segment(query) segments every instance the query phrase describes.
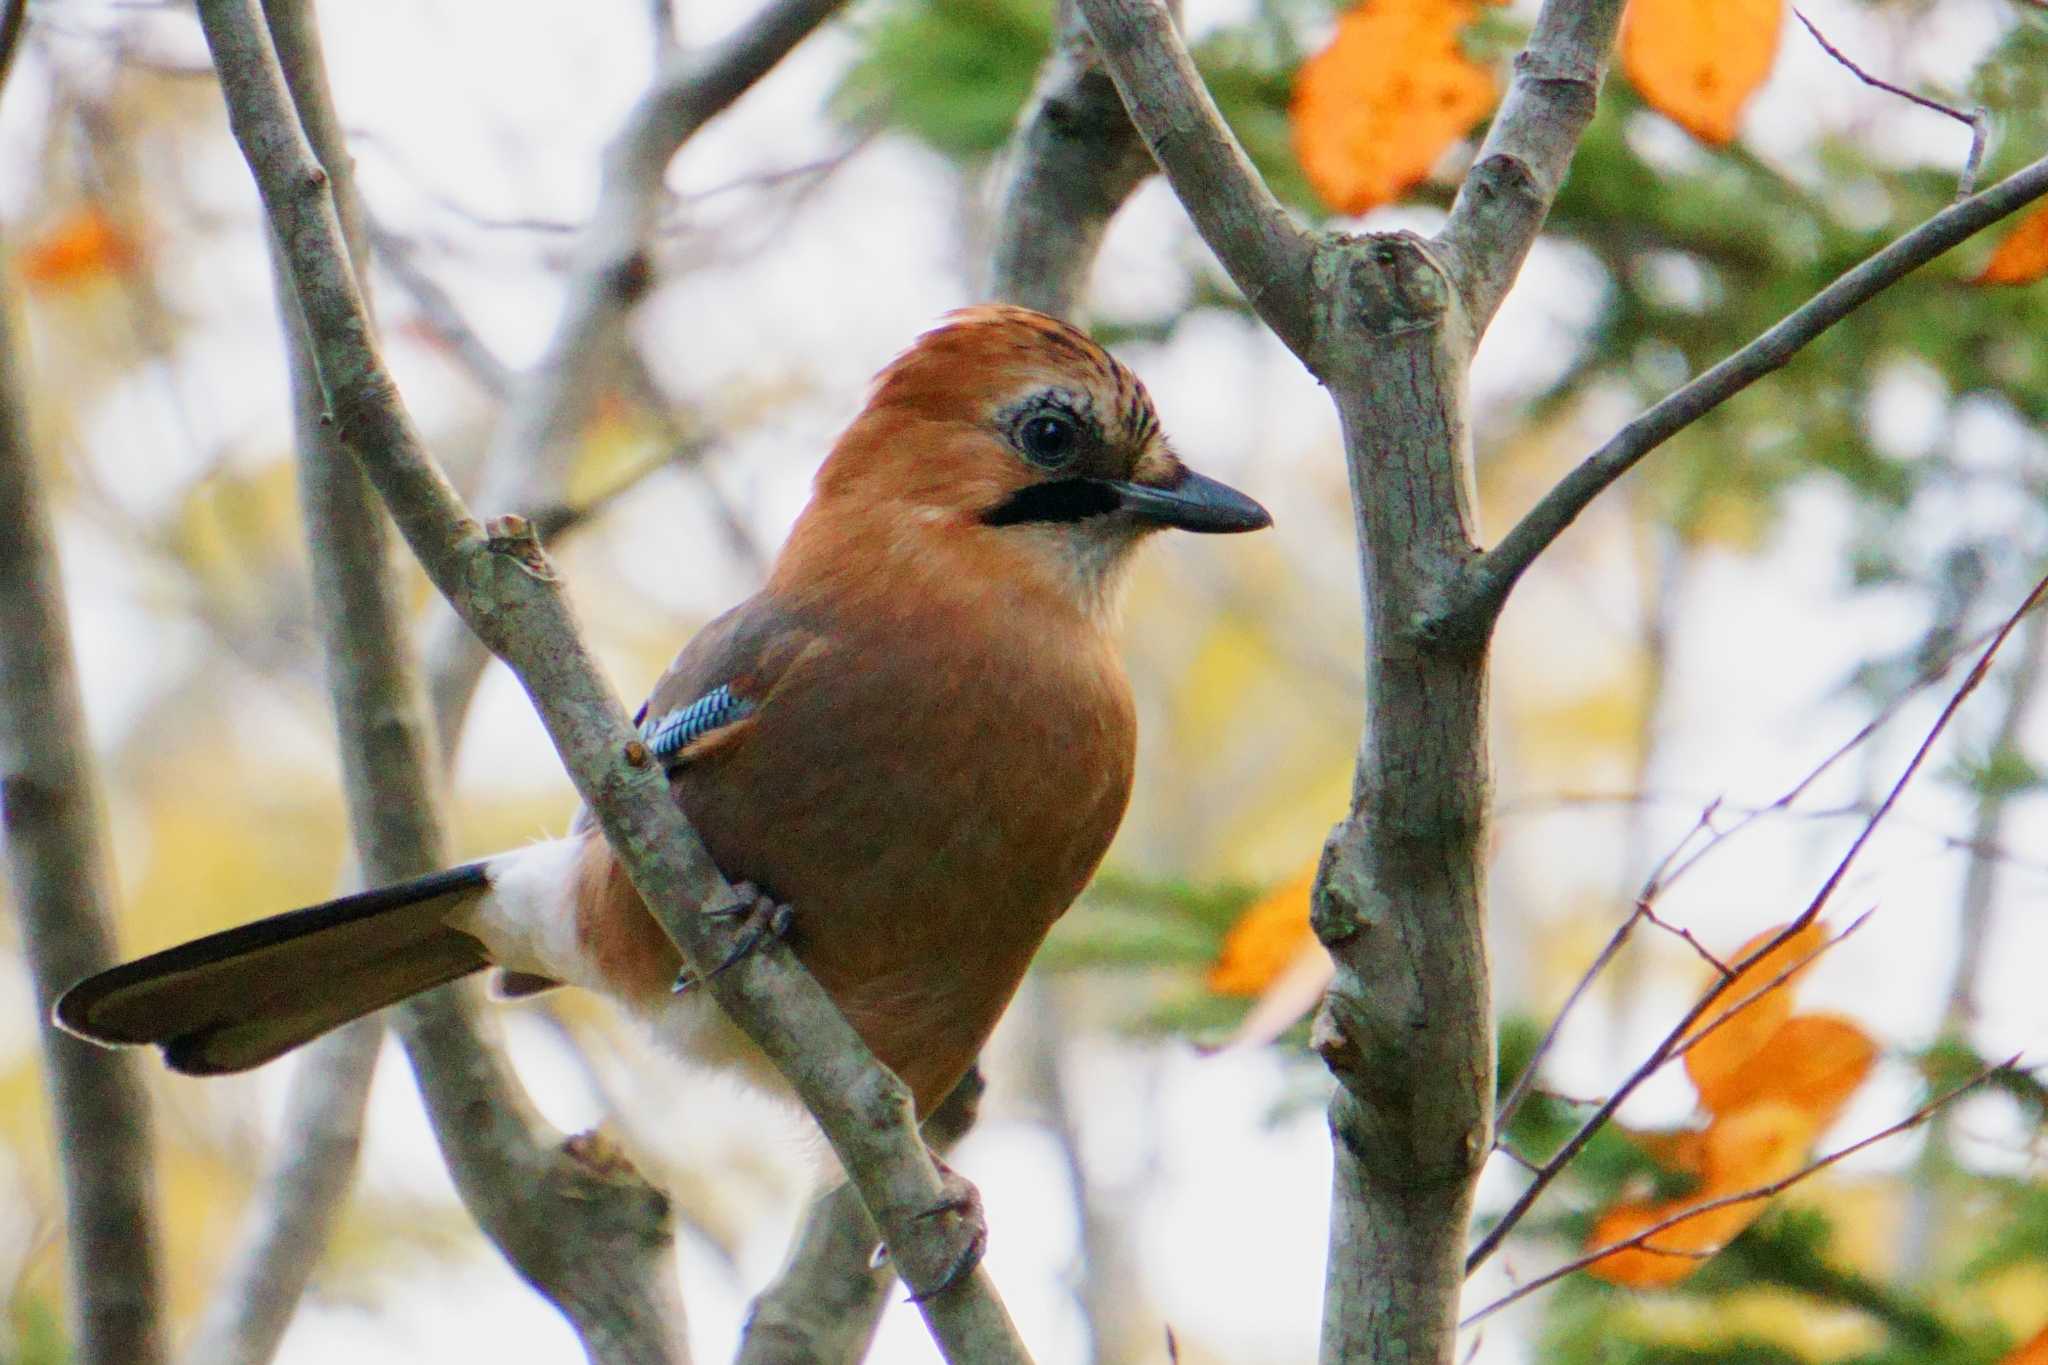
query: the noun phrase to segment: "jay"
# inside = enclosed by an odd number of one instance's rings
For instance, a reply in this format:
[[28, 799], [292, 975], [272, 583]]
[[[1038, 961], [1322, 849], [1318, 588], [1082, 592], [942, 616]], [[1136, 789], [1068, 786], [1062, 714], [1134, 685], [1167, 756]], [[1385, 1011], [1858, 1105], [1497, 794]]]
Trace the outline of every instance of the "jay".
[[[1126, 811], [1136, 750], [1133, 700], [1111, 637], [1120, 580], [1133, 548], [1156, 528], [1242, 533], [1271, 523], [1256, 501], [1188, 469], [1171, 451], [1145, 389], [1125, 367], [1073, 327], [1019, 307], [982, 306], [953, 313], [879, 373], [866, 405], [833, 448], [763, 590], [698, 633], [659, 680], [639, 718], [642, 736], [719, 867], [749, 901], [762, 929], [781, 933], [880, 1060], [902, 1078], [927, 1116], [974, 1062], [1050, 928], [1092, 877]], [[774, 1072], [702, 991], [681, 991], [679, 957], [586, 814], [565, 838], [227, 930], [112, 969], [75, 985], [55, 1005], [61, 1026], [100, 1043], [157, 1045], [174, 1071], [209, 1075], [255, 1067], [352, 1019], [489, 967], [507, 996], [572, 984], [618, 998], [683, 1054], [775, 1084]]]

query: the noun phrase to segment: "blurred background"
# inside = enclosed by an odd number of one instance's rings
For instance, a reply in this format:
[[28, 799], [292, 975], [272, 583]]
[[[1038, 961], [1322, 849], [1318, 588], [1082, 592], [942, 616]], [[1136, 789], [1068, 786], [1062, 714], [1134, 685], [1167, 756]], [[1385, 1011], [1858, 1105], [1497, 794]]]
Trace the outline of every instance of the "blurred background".
[[[1314, 1357], [1328, 1201], [1327, 1076], [1303, 1043], [1317, 979], [1303, 881], [1346, 801], [1361, 722], [1356, 560], [1336, 421], [1313, 380], [1250, 317], [1156, 179], [1117, 218], [1091, 282], [1088, 321], [1146, 381], [1183, 456], [1269, 505], [1276, 531], [1237, 541], [1160, 538], [1133, 580], [1123, 629], [1144, 735], [1132, 812], [1098, 885], [1062, 925], [988, 1055], [984, 1119], [952, 1159], [987, 1199], [991, 1271], [1041, 1362], [1166, 1360], [1273, 1363]], [[2010, 225], [1928, 267], [1650, 459], [1565, 536], [1516, 593], [1495, 647], [1495, 983], [1509, 1074], [1671, 850], [1774, 804], [1875, 720], [1878, 726], [1791, 802], [1746, 822], [1659, 897], [1657, 913], [1721, 955], [1802, 909], [1958, 685], [1973, 651], [2048, 567], [2048, 288], [1990, 257]], [[187, 7], [150, 0], [38, 0], [0, 107], [0, 207], [116, 862], [121, 946], [130, 955], [332, 893], [346, 875], [347, 841], [293, 489], [286, 375], [258, 206]], [[563, 501], [579, 518], [552, 546], [616, 686], [637, 698], [695, 628], [754, 588], [869, 376], [946, 309], [980, 298], [1001, 151], [1048, 42], [1051, 6], [1031, 0], [862, 0], [693, 141], [671, 169], [651, 292], [580, 416]], [[1953, 197], [1971, 130], [1860, 83], [1772, 5], [1700, 49], [1770, 40], [1726, 128], [1672, 114], [1650, 68], [1611, 80], [1556, 213], [1473, 370], [1482, 528], [1492, 538], [1619, 423]], [[358, 0], [321, 11], [333, 86], [371, 218], [386, 354], [433, 450], [472, 480], [506, 402], [554, 326], [574, 235], [595, 201], [599, 151], [649, 77], [658, 23], [709, 43], [744, 16], [738, 5], [502, 4]], [[1728, 1252], [1661, 1289], [1576, 1277], [1491, 1319], [1473, 1339], [1478, 1361], [1997, 1361], [2048, 1323], [2048, 1209], [2040, 1088], [2019, 1068], [1921, 1127], [1863, 1151], [1777, 1199]], [[2048, 827], [2040, 618], [2022, 627], [1837, 896], [1830, 923], [1876, 914], [1799, 980], [1800, 1009], [1834, 1016], [1871, 1047], [1816, 1138], [1824, 1151], [1885, 1127], [1981, 1064], [2048, 1044]], [[747, 1300], [776, 1270], [815, 1177], [814, 1143], [789, 1115], [667, 1060], [605, 1003], [566, 992], [492, 1012], [522, 1076], [559, 1126], [606, 1125], [680, 1204], [685, 1292], [699, 1359], [730, 1357]], [[401, 1054], [386, 1048], [357, 1189], [279, 1359], [571, 1361], [575, 1337], [473, 1231], [445, 1175]], [[1277, 189], [1305, 216], [1432, 231], [1491, 104], [1489, 94], [1383, 194], [1348, 193], [1292, 94], [1301, 63], [1332, 43], [1340, 7], [1317, 0], [1187, 0], [1187, 29], [1215, 92]], [[2048, 149], [2048, 12], [2029, 0], [1814, 0], [1806, 14], [1871, 72], [1992, 116], [1986, 182]], [[171, 1077], [151, 1061], [173, 1311], [187, 1331], [206, 1305], [277, 1130], [290, 1062], [221, 1081]], [[62, 1361], [62, 1222], [27, 979], [8, 918], [0, 941], [0, 1361]], [[1697, 993], [1708, 969], [1687, 943], [1645, 927], [1575, 1009], [1516, 1133], [1537, 1154], [1634, 1065]], [[1688, 1163], [1654, 1134], [1709, 1125], [1697, 1088], [1679, 1066], [1655, 1078], [1471, 1286], [1469, 1310], [1576, 1252], [1604, 1211], [1685, 1188]], [[452, 790], [460, 852], [479, 855], [562, 829], [574, 798], [517, 684], [494, 666], [458, 742]], [[1456, 52], [1493, 80], [1534, 11], [1460, 6]], [[893, 1306], [872, 1359], [936, 1360], [914, 1310]], [[1525, 1177], [1498, 1157], [1481, 1208], [1496, 1215]], [[441, 609], [416, 579], [423, 631]]]

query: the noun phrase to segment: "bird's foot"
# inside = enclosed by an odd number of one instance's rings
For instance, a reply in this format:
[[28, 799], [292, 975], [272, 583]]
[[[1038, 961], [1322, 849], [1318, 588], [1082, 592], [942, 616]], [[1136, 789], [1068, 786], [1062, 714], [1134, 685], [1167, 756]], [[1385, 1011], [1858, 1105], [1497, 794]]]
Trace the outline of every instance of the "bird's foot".
[[[703, 911], [710, 917], [740, 919], [739, 939], [723, 960], [709, 972], [709, 977], [715, 978], [738, 963], [770, 939], [787, 940], [794, 923], [794, 907], [778, 901], [750, 881], [734, 884], [735, 902]], [[681, 994], [700, 983], [696, 974], [686, 967], [678, 976], [671, 989], [673, 994]]]
[[911, 1293], [907, 1302], [921, 1303], [946, 1292], [969, 1277], [981, 1263], [987, 1247], [988, 1235], [981, 1198], [975, 1186], [950, 1168], [943, 1160], [933, 1156], [943, 1183], [940, 1201], [915, 1216], [920, 1220], [944, 1218], [948, 1221], [948, 1230], [956, 1235], [959, 1244], [941, 1277], [933, 1286]]

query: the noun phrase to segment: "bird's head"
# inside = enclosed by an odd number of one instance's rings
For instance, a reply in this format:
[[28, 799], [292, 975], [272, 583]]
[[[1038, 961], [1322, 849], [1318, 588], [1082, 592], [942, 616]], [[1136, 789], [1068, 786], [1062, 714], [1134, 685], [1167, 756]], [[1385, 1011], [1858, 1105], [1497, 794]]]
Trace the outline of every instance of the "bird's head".
[[1130, 371], [1078, 330], [1046, 315], [1017, 307], [983, 306], [956, 311], [880, 372], [868, 403], [820, 469], [808, 521], [864, 525], [910, 555], [984, 563], [992, 573], [1024, 573], [1095, 609], [1105, 604], [1129, 550], [1149, 532], [1167, 527], [1209, 533], [1256, 530], [1271, 524], [1266, 510], [1244, 494], [1188, 469], [1171, 450], [1145, 388]]

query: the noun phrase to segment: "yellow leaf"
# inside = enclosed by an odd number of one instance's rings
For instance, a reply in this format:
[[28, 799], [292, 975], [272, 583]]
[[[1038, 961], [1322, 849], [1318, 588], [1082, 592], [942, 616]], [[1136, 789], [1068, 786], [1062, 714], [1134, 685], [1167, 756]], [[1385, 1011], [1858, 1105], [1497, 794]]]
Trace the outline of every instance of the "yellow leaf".
[[1492, 109], [1498, 94], [1492, 73], [1463, 55], [1458, 38], [1478, 10], [1474, 0], [1366, 0], [1339, 18], [1336, 36], [1328, 47], [1305, 62], [1297, 75], [1290, 115], [1296, 153], [1315, 192], [1338, 213], [1357, 214], [1392, 201], [1425, 178], [1444, 152]]
[[1222, 995], [1254, 996], [1265, 990], [1303, 949], [1314, 942], [1309, 920], [1309, 898], [1315, 871], [1314, 866], [1280, 886], [1243, 913], [1227, 934], [1218, 958], [1209, 971], [1206, 982], [1211, 990]]
[[1621, 35], [1621, 56], [1628, 78], [1647, 103], [1704, 141], [1723, 146], [1733, 140], [1744, 104], [1769, 75], [1774, 62], [1783, 21], [1783, 0], [1631, 0]]
[[1969, 282], [1978, 285], [2023, 285], [2033, 283], [2048, 274], [2048, 203], [2029, 211], [2000, 243], [1983, 269]]
[[[1789, 1019], [1793, 1008], [1792, 985], [1797, 981], [1797, 973], [1747, 1004], [1692, 1046], [1684, 1055], [1686, 1071], [1703, 1098], [1709, 1094], [1727, 1095], [1730, 1081]], [[1753, 993], [1763, 989], [1794, 964], [1816, 952], [1825, 940], [1825, 930], [1816, 921], [1739, 974], [1689, 1032], [1694, 1037]], [[1780, 926], [1755, 935], [1727, 960], [1731, 965], [1750, 956], [1784, 929]]]

